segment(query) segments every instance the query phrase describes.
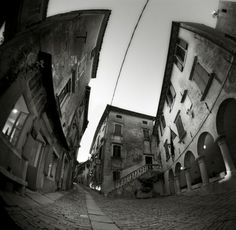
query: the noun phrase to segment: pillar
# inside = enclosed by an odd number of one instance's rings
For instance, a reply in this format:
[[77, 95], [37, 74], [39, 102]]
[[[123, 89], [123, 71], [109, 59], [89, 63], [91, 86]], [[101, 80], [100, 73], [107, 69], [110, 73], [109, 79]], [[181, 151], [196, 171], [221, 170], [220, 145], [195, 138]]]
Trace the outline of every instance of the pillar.
[[192, 188], [191, 184], [192, 184], [190, 172], [190, 168], [185, 168], [184, 171], [185, 171], [185, 175], [187, 184], [187, 188], [189, 191], [193, 189]]
[[180, 184], [179, 175], [174, 177], [175, 183], [175, 188], [176, 194], [180, 194], [181, 192], [180, 188]]
[[170, 195], [170, 190], [169, 181], [169, 177], [168, 179], [169, 175], [169, 173], [167, 170], [164, 174], [165, 188], [165, 193], [166, 195]]
[[234, 174], [236, 174], [236, 172], [234, 164], [230, 154], [228, 146], [226, 142], [225, 137], [226, 136], [222, 135], [218, 137], [217, 140], [216, 140], [219, 147], [221, 151], [221, 153], [223, 157], [224, 162], [226, 170], [228, 176]]
[[198, 160], [198, 164], [200, 169], [201, 176], [203, 184], [203, 185], [207, 185], [209, 183], [209, 179], [206, 166], [205, 161], [205, 156], [200, 156], [196, 159]]

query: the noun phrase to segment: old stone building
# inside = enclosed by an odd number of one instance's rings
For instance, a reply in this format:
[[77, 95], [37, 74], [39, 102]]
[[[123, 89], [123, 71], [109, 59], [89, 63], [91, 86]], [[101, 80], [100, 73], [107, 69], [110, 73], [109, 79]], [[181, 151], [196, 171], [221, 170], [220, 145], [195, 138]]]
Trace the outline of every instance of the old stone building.
[[147, 165], [151, 166], [158, 163], [155, 141], [151, 141], [152, 137], [152, 132], [154, 117], [109, 105], [107, 105], [98, 125], [93, 139], [90, 151], [91, 155], [91, 186], [99, 189], [105, 194], [129, 184], [142, 174], [146, 172], [148, 168]]
[[[27, 187], [33, 190], [40, 190], [45, 192], [54, 191], [58, 189], [67, 189], [71, 187], [73, 171], [81, 138], [88, 124], [87, 118], [90, 90], [88, 84], [91, 78], [95, 78], [98, 64], [99, 56], [103, 38], [110, 13], [110, 11], [100, 10], [76, 11], [46, 18], [47, 1], [34, 1], [35, 5], [30, 1], [19, 1], [19, 8], [12, 8], [17, 11], [17, 15], [11, 18], [7, 16], [0, 21], [1, 25], [5, 24], [4, 41], [0, 48], [1, 55], [0, 60], [0, 104], [1, 108], [0, 119], [0, 161], [1, 189], [20, 189]], [[28, 11], [36, 12], [30, 17], [26, 17]]]
[[79, 183], [84, 185], [89, 186], [90, 178], [90, 164], [91, 164], [90, 160], [88, 160], [82, 163], [77, 163], [77, 164], [75, 168], [75, 172], [73, 180], [74, 182]]
[[182, 22], [173, 22], [171, 30], [169, 48], [160, 99], [158, 107], [154, 129], [154, 134], [157, 138], [162, 164], [164, 176], [165, 190], [165, 194], [171, 194], [194, 191], [203, 192], [220, 191], [224, 191], [235, 188], [235, 174], [236, 158], [235, 151], [236, 147], [235, 143], [236, 129], [236, 76], [235, 53], [236, 49], [235, 22], [235, 3], [225, 2], [220, 2], [219, 9], [217, 13], [218, 21], [215, 29], [202, 24]]

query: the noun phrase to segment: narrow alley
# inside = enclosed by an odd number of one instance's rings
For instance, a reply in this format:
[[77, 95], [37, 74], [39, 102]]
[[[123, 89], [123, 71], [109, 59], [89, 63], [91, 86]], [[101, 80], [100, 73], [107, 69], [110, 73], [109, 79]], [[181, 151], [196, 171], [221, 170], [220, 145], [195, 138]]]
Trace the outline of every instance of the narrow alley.
[[0, 207], [1, 229], [34, 230], [236, 230], [236, 25], [236, 0], [164, 0], [89, 0], [3, 0], [0, 9]]
[[17, 225], [22, 229], [39, 229], [60, 230], [71, 229], [118, 230], [116, 229], [129, 230], [143, 229], [150, 230], [159, 229], [163, 230], [176, 229], [186, 229], [231, 230], [235, 229], [236, 219], [236, 205], [234, 201], [236, 198], [235, 192], [227, 194], [203, 195], [188, 196], [184, 195], [178, 196], [161, 197], [149, 199], [107, 198], [96, 192], [80, 186], [76, 185], [73, 190], [66, 192], [59, 192], [42, 195], [39, 193], [28, 191], [25, 196], [15, 195], [8, 193], [0, 194], [4, 197], [5, 207], [8, 213]]

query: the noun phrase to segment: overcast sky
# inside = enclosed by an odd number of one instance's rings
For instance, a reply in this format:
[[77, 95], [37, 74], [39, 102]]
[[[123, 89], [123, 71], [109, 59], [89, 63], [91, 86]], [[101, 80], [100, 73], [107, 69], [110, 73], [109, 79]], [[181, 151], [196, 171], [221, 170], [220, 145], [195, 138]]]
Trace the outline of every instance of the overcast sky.
[[[150, 0], [144, 12], [141, 20], [135, 34], [126, 59], [120, 78], [114, 100], [112, 105], [127, 109], [155, 116], [157, 109], [166, 61], [170, 34], [171, 24], [172, 21], [188, 21], [202, 23], [215, 28], [216, 19], [212, 17], [211, 12], [218, 9], [218, 0]], [[74, 10], [93, 9], [108, 9], [112, 10], [105, 34], [100, 55], [99, 64], [96, 78], [90, 81], [91, 91], [88, 116], [89, 122], [88, 127], [82, 139], [77, 161], [82, 162], [87, 160], [92, 139], [96, 128], [102, 114], [107, 104], [110, 104], [115, 84], [119, 71], [127, 46], [135, 25], [141, 12], [147, 0], [49, 0], [48, 15], [49, 16]]]

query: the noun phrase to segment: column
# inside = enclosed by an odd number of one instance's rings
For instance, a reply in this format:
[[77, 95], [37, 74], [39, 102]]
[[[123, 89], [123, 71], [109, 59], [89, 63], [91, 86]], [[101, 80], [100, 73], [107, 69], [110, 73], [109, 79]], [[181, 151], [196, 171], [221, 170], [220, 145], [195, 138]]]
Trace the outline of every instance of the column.
[[174, 177], [175, 183], [175, 188], [176, 194], [180, 194], [181, 193], [180, 186], [179, 175]]
[[209, 183], [209, 179], [206, 166], [205, 161], [205, 156], [200, 156], [196, 159], [198, 160], [198, 164], [200, 169], [201, 176], [203, 184], [203, 185], [207, 185]]
[[223, 157], [224, 162], [226, 170], [228, 176], [234, 174], [236, 174], [235, 167], [229, 151], [227, 144], [225, 140], [225, 136], [223, 135], [220, 136], [216, 139], [218, 140], [216, 140], [219, 147], [221, 151], [221, 153]]
[[168, 171], [166, 171], [164, 175], [165, 187], [165, 193], [166, 195], [170, 195], [170, 188], [169, 184]]
[[185, 171], [185, 175], [187, 184], [187, 188], [189, 191], [192, 190], [191, 182], [192, 183], [191, 181], [190, 168], [185, 168], [184, 171]]

